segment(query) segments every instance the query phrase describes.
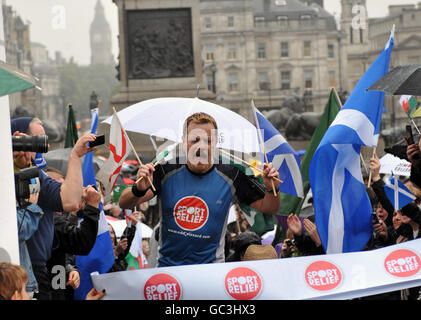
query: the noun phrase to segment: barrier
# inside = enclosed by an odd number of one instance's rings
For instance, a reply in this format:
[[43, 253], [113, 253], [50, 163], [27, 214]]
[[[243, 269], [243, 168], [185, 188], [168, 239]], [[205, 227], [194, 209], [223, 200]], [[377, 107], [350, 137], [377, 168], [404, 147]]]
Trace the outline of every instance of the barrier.
[[331, 299], [349, 299], [398, 290], [411, 287], [421, 286], [421, 239], [419, 239], [371, 251], [267, 260], [155, 268], [104, 274], [91, 274], [96, 289], [101, 290], [106, 289], [107, 294], [103, 299], [136, 300], [247, 300], [255, 299], [270, 300]]

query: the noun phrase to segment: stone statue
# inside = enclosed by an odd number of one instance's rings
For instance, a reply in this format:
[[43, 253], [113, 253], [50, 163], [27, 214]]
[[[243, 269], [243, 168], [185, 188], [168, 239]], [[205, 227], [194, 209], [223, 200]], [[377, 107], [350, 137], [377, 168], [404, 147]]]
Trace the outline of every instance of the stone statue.
[[321, 114], [310, 112], [305, 112], [307, 105], [306, 97], [295, 94], [287, 96], [279, 110], [272, 110], [265, 113], [267, 118], [279, 131], [283, 133], [287, 139], [298, 140], [306, 140], [310, 139], [321, 117]]
[[96, 91], [93, 91], [90, 97], [90, 110], [94, 109], [98, 107], [98, 95], [94, 92]]

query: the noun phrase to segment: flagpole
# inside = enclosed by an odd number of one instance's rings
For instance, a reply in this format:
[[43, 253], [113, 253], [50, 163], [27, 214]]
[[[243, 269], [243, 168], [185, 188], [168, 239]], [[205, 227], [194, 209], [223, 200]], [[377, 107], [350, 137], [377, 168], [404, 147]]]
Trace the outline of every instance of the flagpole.
[[[251, 102], [252, 104], [253, 113], [259, 138], [261, 148], [264, 154], [266, 164], [268, 165], [269, 164], [267, 156], [265, 149], [264, 143], [260, 128], [259, 122], [257, 118], [255, 107], [253, 99], [252, 100]], [[271, 181], [271, 182], [274, 195], [276, 197], [277, 195], [274, 183], [272, 178]]]
[[411, 121], [416, 129], [419, 135], [421, 135], [421, 133], [414, 121], [412, 117], [411, 120]]
[[[130, 145], [132, 150], [136, 157], [140, 165], [144, 165], [143, 164], [138, 155], [135, 149], [122, 124], [120, 120], [116, 111], [115, 107], [113, 107], [113, 110], [116, 117], [123, 131], [126, 138]], [[153, 184], [149, 176], [147, 178], [154, 192], [156, 189]]]
[[[227, 156], [232, 156], [234, 160], [238, 160], [239, 161], [245, 165], [246, 165], [262, 173], [264, 172], [263, 170], [249, 163], [248, 163], [242, 159], [237, 157], [222, 149], [219, 149], [219, 151], [223, 153]], [[275, 177], [273, 177], [273, 179], [281, 183], [283, 183], [285, 182]]]

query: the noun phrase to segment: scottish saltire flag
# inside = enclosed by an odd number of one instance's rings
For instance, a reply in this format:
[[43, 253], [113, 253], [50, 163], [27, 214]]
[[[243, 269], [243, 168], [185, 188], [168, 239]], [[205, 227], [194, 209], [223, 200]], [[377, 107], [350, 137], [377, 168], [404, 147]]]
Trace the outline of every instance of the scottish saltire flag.
[[34, 161], [35, 166], [36, 166], [40, 169], [44, 169], [47, 165], [46, 161], [42, 154], [43, 153], [36, 153], [36, 155]]
[[[98, 225], [98, 232], [96, 241], [88, 256], [76, 256], [76, 264], [80, 274], [80, 284], [79, 288], [75, 290], [74, 296], [75, 300], [85, 300], [87, 294], [93, 287], [92, 281], [90, 276], [92, 272], [104, 273], [108, 272], [114, 263], [114, 255], [112, 241], [109, 233], [108, 226], [103, 209], [101, 202], [99, 206], [100, 214]], [[84, 186], [92, 185], [97, 186], [93, 166], [93, 151], [85, 155], [82, 171], [83, 171], [83, 182]], [[98, 122], [98, 109], [93, 109], [92, 112], [91, 133], [96, 133]]]
[[[252, 108], [256, 116], [256, 121], [258, 121], [264, 143], [264, 146], [269, 163], [272, 162], [274, 167], [279, 173], [279, 179], [285, 183], [279, 183], [280, 192], [303, 198], [303, 186], [301, 173], [300, 169], [301, 165], [300, 158], [293, 149], [279, 132], [258, 110], [254, 105], [252, 100]], [[265, 162], [264, 157], [261, 162]]]
[[391, 177], [386, 183], [384, 187], [384, 192], [385, 190], [386, 195], [393, 206], [395, 210], [399, 210], [411, 202], [415, 200], [416, 197], [412, 194], [408, 188], [398, 179], [392, 173]]
[[362, 77], [346, 102], [326, 132], [315, 153], [311, 162], [309, 174], [315, 212], [316, 225], [325, 250], [327, 254], [360, 251], [365, 246], [372, 233], [371, 215], [372, 209], [362, 177], [360, 165], [360, 152], [362, 146], [376, 147], [378, 141], [384, 97], [384, 92], [367, 91], [368, 88], [388, 72], [391, 52], [394, 41], [394, 29], [384, 49]]

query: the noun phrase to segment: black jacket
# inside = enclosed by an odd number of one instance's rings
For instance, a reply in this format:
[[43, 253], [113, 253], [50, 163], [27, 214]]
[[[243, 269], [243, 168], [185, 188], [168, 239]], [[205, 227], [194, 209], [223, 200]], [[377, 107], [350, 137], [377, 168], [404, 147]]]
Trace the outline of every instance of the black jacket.
[[[76, 270], [74, 259], [74, 255], [88, 255], [95, 243], [98, 231], [99, 209], [88, 205], [77, 213], [83, 220], [78, 228], [77, 218], [69, 213], [64, 213], [60, 215], [56, 214], [54, 218], [54, 237], [52, 254], [50, 259], [47, 263], [47, 267], [50, 272], [55, 265], [60, 265], [65, 267], [66, 271], [66, 283], [68, 279], [68, 275], [71, 271]], [[65, 296], [64, 290], [53, 290], [53, 299], [64, 300]], [[66, 296], [71, 296], [73, 289], [69, 288], [67, 290]]]
[[313, 255], [321, 255], [325, 254], [325, 251], [322, 244], [320, 246], [316, 246], [316, 245], [312, 239], [308, 234], [302, 233], [300, 236], [294, 235], [295, 244], [300, 253], [304, 256]]
[[115, 255], [115, 260], [114, 264], [108, 272], [112, 272], [125, 271], [127, 270], [127, 262], [125, 258], [129, 252], [132, 242], [136, 232], [136, 226], [131, 226], [133, 227], [126, 227], [121, 237], [121, 239], [126, 238], [128, 239], [128, 244], [126, 250], [123, 251], [120, 255], [116, 256]]
[[385, 222], [386, 226], [391, 226], [394, 212], [394, 208], [392, 204], [389, 200], [384, 190], [385, 182], [381, 179], [372, 184], [373, 191], [374, 191], [378, 199], [382, 206], [388, 213], [388, 215]]

